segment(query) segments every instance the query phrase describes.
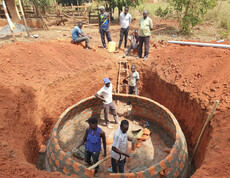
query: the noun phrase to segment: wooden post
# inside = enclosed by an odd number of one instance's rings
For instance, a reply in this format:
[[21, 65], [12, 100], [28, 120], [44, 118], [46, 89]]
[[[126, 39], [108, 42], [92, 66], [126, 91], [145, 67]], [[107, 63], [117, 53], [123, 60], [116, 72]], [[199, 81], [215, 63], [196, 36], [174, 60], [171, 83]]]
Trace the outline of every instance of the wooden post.
[[194, 158], [196, 154], [198, 146], [199, 146], [201, 139], [202, 138], [205, 131], [208, 125], [208, 124], [212, 117], [218, 105], [219, 101], [217, 99], [216, 101], [211, 112], [208, 117], [207, 120], [206, 120], [204, 125], [200, 134], [197, 142], [195, 146], [191, 160], [193, 161]]
[[75, 25], [74, 11], [74, 8], [72, 3], [71, 2], [72, 13], [73, 21]]
[[[21, 3], [25, 17], [26, 18], [28, 18], [26, 12], [24, 5], [24, 4], [23, 0], [21, 0]], [[30, 7], [33, 9], [33, 6]]]
[[16, 28], [12, 22], [10, 18], [6, 7], [5, 0], [2, 0], [2, 4], [4, 9], [5, 15], [7, 18], [10, 28], [11, 34], [13, 38], [13, 41], [16, 42], [17, 41], [13, 30]]
[[27, 24], [26, 20], [23, 9], [21, 2], [21, 0], [18, 0], [20, 8], [22, 15], [25, 26], [27, 33], [27, 37], [31, 37], [30, 36]]
[[43, 27], [44, 28], [48, 30], [49, 30], [49, 28], [45, 21], [44, 20], [39, 8], [38, 6], [37, 11], [38, 9], [38, 14], [41, 19]]

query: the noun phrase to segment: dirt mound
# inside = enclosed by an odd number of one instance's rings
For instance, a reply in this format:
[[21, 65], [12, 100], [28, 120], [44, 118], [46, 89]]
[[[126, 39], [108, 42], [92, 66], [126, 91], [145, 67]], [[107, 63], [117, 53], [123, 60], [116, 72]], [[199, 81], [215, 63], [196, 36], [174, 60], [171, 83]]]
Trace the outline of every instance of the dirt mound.
[[[103, 78], [108, 76], [112, 78], [112, 84], [116, 85], [118, 66], [117, 61], [120, 54], [110, 54], [100, 49], [96, 52], [84, 50], [82, 47], [63, 42], [52, 42], [26, 43], [15, 43], [7, 46], [3, 46], [0, 50], [1, 57], [0, 62], [0, 128], [0, 176], [7, 177], [21, 176], [28, 177], [53, 177], [64, 176], [59, 173], [50, 173], [42, 171], [38, 171], [34, 165], [37, 159], [37, 154], [41, 144], [46, 142], [51, 130], [59, 115], [69, 106], [77, 102], [81, 99], [93, 95], [103, 84]], [[151, 50], [150, 58], [145, 62], [129, 59], [131, 63], [135, 63], [141, 76], [140, 90], [141, 95], [149, 97], [163, 104], [172, 111], [180, 123], [188, 141], [191, 153], [204, 123], [215, 101], [220, 100], [218, 109], [202, 141], [196, 157], [197, 170], [194, 177], [223, 177], [229, 175], [229, 145], [226, 145], [229, 141], [229, 115], [230, 73], [230, 50], [224, 49], [210, 48], [191, 46], [170, 45]]]

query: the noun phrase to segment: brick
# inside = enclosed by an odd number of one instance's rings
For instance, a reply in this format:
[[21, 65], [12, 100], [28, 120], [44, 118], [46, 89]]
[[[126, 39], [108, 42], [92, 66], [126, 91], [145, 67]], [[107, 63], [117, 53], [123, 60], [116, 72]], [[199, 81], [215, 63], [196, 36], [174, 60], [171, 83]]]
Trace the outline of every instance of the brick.
[[169, 154], [166, 158], [167, 161], [170, 162], [173, 160], [173, 155], [171, 154]]
[[184, 165], [183, 161], [182, 161], [179, 166], [180, 170], [182, 171], [184, 167]]
[[172, 167], [169, 168], [165, 170], [166, 175], [171, 173], [173, 169]]
[[183, 160], [184, 162], [186, 158], [186, 154], [184, 153], [182, 158]]
[[68, 165], [72, 165], [72, 159], [71, 158], [67, 158], [65, 161], [66, 164]]
[[51, 144], [48, 145], [50, 145], [49, 148], [50, 152], [54, 151], [52, 149], [52, 148]]
[[52, 161], [50, 156], [49, 159], [49, 165], [52, 165]]
[[180, 175], [179, 174], [178, 170], [177, 170], [174, 175], [175, 178], [176, 178]]
[[121, 174], [120, 173], [114, 174], [116, 173], [112, 174], [109, 174], [109, 178], [121, 178]]
[[55, 160], [55, 163], [58, 169], [60, 167], [60, 163], [59, 160]]
[[51, 153], [51, 157], [54, 161], [55, 160], [54, 153]]
[[59, 160], [63, 160], [65, 156], [65, 152], [64, 151], [60, 151], [58, 158]]
[[151, 166], [153, 167], [150, 167], [147, 169], [150, 173], [151, 177], [152, 176], [156, 174], [155, 166]]
[[72, 172], [71, 177], [77, 178], [78, 176], [78, 175], [73, 173]]
[[174, 165], [175, 167], [176, 168], [178, 164], [178, 161], [175, 161]]
[[52, 134], [52, 138], [53, 137], [57, 135], [57, 132], [55, 130]]
[[64, 165], [63, 170], [64, 175], [65, 174], [68, 174], [69, 172], [69, 171]]
[[54, 151], [57, 152], [60, 150], [60, 147], [57, 143], [54, 147]]
[[135, 178], [135, 174], [133, 173], [125, 173], [125, 178]]
[[76, 162], [73, 163], [73, 167], [75, 171], [75, 172], [79, 172], [80, 170], [79, 165], [80, 167], [80, 164]]
[[143, 178], [144, 176], [144, 172], [142, 170], [141, 172], [137, 172], [136, 174], [136, 178]]
[[174, 146], [171, 151], [171, 153], [176, 154], [177, 154], [177, 150]]
[[160, 161], [160, 165], [162, 169], [161, 170], [167, 169], [165, 168], [167, 167], [166, 164], [165, 160], [161, 160], [163, 161]]
[[46, 149], [46, 146], [45, 145], [41, 145], [39, 152], [40, 153], [45, 153]]
[[84, 168], [84, 175], [91, 177], [95, 176], [94, 175], [94, 170], [90, 170], [86, 168]]
[[58, 141], [57, 139], [53, 137], [52, 140], [53, 145], [54, 144], [59, 142]]

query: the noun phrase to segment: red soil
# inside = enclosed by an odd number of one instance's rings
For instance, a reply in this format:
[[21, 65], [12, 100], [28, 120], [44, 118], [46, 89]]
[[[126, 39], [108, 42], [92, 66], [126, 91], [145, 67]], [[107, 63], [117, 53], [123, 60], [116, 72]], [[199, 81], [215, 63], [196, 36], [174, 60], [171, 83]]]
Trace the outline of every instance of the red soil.
[[[85, 50], [78, 46], [65, 42], [40, 42], [31, 44], [23, 43], [16, 43], [1, 48], [0, 71], [0, 167], [0, 177], [53, 177], [64, 176], [59, 173], [51, 173], [37, 170], [35, 166], [39, 148], [48, 138], [50, 132], [58, 117], [66, 108], [84, 98], [93, 95], [103, 84], [103, 77], [110, 76], [114, 85], [116, 85], [118, 66], [119, 54], [110, 54], [100, 49], [96, 52]], [[193, 177], [227, 177], [230, 173], [229, 128], [230, 106], [229, 102], [230, 92], [230, 50], [223, 49], [189, 46], [169, 45], [155, 49], [151, 49], [150, 57], [146, 62], [130, 59], [130, 63], [136, 63], [141, 75], [141, 95], [148, 96], [163, 104], [171, 110], [178, 119], [188, 140], [190, 152], [194, 147], [204, 122], [212, 107], [215, 100], [220, 100], [219, 106], [201, 143], [196, 158], [196, 165], [198, 169]]]

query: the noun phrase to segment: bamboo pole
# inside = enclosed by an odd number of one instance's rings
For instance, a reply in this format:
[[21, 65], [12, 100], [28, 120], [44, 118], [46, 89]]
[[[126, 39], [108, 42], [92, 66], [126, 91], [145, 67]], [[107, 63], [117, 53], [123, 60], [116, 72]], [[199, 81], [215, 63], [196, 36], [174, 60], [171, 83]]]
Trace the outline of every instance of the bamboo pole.
[[106, 157], [96, 163], [87, 169], [91, 170], [98, 166], [99, 165], [103, 162], [110, 158], [112, 156], [110, 155]]
[[194, 150], [193, 153], [191, 160], [193, 160], [195, 155], [197, 151], [197, 149], [200, 143], [202, 137], [206, 129], [208, 124], [212, 117], [218, 105], [219, 101], [217, 99], [216, 101], [211, 112], [208, 117], [204, 125], [200, 134]]
[[22, 15], [25, 26], [27, 33], [27, 37], [31, 37], [30, 36], [27, 24], [25, 16], [22, 5], [21, 0], [18, 0], [20, 8]]
[[2, 4], [4, 9], [5, 15], [7, 17], [8, 23], [10, 27], [11, 34], [13, 38], [14, 42], [16, 42], [17, 41], [14, 33], [14, 29], [16, 29], [16, 28], [12, 22], [9, 15], [6, 7], [5, 0], [2, 0]]

